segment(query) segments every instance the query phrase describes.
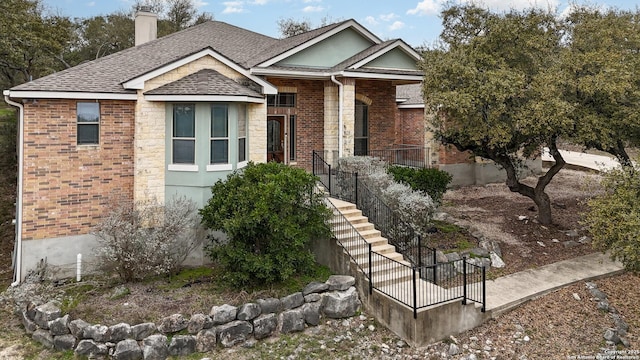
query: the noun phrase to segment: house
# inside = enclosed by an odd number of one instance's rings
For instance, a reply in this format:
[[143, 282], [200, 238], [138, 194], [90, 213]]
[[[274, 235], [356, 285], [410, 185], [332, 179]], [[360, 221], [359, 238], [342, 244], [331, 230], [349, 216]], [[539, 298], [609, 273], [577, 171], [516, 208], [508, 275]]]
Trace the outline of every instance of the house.
[[402, 40], [382, 40], [354, 20], [343, 21], [285, 39], [276, 39], [222, 22], [210, 21], [156, 40], [157, 18], [153, 13], [139, 12], [135, 19], [137, 46], [3, 91], [6, 101], [19, 108], [19, 179], [16, 217], [15, 278], [17, 283], [42, 259], [63, 269], [72, 268], [78, 253], [90, 255], [96, 242], [90, 231], [100, 220], [114, 194], [134, 202], [152, 199], [161, 202], [175, 195], [187, 195], [201, 207], [209, 198], [211, 185], [249, 162], [278, 161], [307, 169], [311, 168], [313, 150], [320, 151], [328, 162], [353, 154], [367, 154], [371, 148], [384, 149], [408, 139], [405, 135], [398, 137], [396, 98], [396, 86], [421, 82], [422, 75], [417, 66], [419, 54]]

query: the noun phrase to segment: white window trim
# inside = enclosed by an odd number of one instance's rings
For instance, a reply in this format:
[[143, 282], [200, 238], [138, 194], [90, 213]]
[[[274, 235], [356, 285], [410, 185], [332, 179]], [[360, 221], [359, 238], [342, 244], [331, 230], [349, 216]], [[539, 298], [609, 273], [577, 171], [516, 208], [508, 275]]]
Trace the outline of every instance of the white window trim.
[[[229, 124], [229, 109], [228, 105], [225, 105], [226, 113], [226, 121], [227, 137], [215, 137], [211, 134], [213, 133], [214, 121], [213, 113], [212, 109], [216, 106], [221, 106], [218, 104], [212, 104], [210, 108], [211, 113], [209, 135], [209, 163], [207, 166], [207, 171], [227, 170], [226, 168], [228, 165], [229, 169], [232, 169], [232, 165], [230, 162], [230, 150], [231, 144]], [[227, 140], [227, 162], [225, 163], [212, 164], [211, 153], [211, 148], [213, 141], [217, 140]], [[224, 167], [225, 169], [218, 169]], [[209, 170], [210, 166], [212, 170]]]
[[246, 159], [245, 161], [239, 162], [237, 165], [237, 169], [240, 169], [246, 167], [248, 165], [248, 161]]
[[209, 164], [206, 169], [208, 172], [217, 171], [226, 171], [231, 170], [233, 169], [232, 164]]
[[[98, 147], [101, 143], [100, 139], [101, 139], [101, 130], [102, 125], [101, 122], [102, 118], [101, 113], [101, 106], [100, 102], [82, 101], [77, 101], [76, 104], [76, 146], [80, 147], [87, 146], [94, 146]], [[78, 118], [78, 106], [82, 103], [87, 103], [91, 104], [96, 103], [98, 104], [98, 120], [90, 122], [80, 122]], [[85, 143], [78, 143], [79, 130], [80, 126], [84, 125], [98, 125], [98, 131], [97, 142]]]
[[197, 164], [169, 164], [168, 166], [168, 170], [171, 171], [192, 172], [198, 172], [199, 168]]

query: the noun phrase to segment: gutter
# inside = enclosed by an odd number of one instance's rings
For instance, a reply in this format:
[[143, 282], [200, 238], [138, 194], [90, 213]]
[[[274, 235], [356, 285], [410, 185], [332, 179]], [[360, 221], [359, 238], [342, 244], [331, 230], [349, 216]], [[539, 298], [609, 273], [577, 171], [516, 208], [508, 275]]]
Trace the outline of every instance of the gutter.
[[339, 91], [339, 158], [343, 157], [343, 87], [344, 85], [340, 82], [336, 80], [335, 75], [331, 75], [331, 81], [339, 86]]
[[16, 214], [16, 240], [15, 251], [14, 274], [14, 282], [10, 283], [13, 288], [21, 283], [22, 237], [22, 218], [23, 206], [22, 202], [23, 192], [23, 164], [24, 160], [23, 156], [24, 138], [23, 134], [24, 122], [24, 106], [17, 102], [10, 100], [8, 90], [3, 92], [5, 102], [10, 105], [19, 108], [18, 138], [18, 170], [17, 197], [16, 201], [17, 205]]

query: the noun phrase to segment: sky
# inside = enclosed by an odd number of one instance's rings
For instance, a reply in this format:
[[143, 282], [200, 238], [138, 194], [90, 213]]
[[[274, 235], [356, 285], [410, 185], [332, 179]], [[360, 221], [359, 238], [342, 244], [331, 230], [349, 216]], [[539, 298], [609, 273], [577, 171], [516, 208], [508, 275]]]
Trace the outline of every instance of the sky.
[[[204, 0], [193, 0], [199, 11], [211, 13], [215, 20], [222, 21], [266, 35], [279, 38], [277, 23], [279, 19], [309, 20], [313, 25], [319, 25], [324, 17], [333, 21], [354, 19], [383, 40], [401, 38], [413, 47], [434, 45], [441, 31], [441, 20], [438, 14], [447, 0], [228, 0], [224, 1]], [[640, 0], [592, 0], [588, 1], [576, 0], [454, 0], [460, 3], [475, 2], [496, 11], [503, 11], [511, 9], [522, 9], [534, 6], [545, 9], [553, 9], [559, 14], [566, 13], [571, 3], [584, 4], [606, 8], [634, 9], [640, 5]], [[74, 18], [79, 17], [89, 17], [108, 14], [118, 10], [130, 11], [134, 0], [42, 0], [49, 12]]]

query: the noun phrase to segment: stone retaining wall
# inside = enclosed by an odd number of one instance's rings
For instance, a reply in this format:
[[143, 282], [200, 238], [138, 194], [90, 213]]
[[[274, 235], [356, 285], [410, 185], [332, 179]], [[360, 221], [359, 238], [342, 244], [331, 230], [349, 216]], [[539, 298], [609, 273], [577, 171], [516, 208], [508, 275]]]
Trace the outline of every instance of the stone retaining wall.
[[209, 314], [193, 314], [189, 319], [178, 313], [165, 317], [157, 323], [145, 323], [134, 325], [123, 323], [110, 326], [89, 323], [80, 319], [71, 320], [68, 314], [63, 316], [57, 304], [53, 302], [39, 305], [30, 303], [21, 310], [21, 319], [27, 332], [35, 340], [47, 347], [59, 350], [73, 350], [76, 355], [92, 357], [110, 357], [114, 359], [165, 359], [169, 356], [188, 355], [197, 352], [210, 352], [219, 346], [228, 347], [245, 343], [250, 345], [256, 341], [273, 335], [304, 331], [305, 327], [318, 325], [321, 317], [334, 318], [345, 318], [355, 316], [361, 305], [353, 276], [333, 275], [325, 283], [311, 282], [302, 291], [278, 299], [274, 298], [262, 299], [236, 307], [231, 305], [213, 306]]

